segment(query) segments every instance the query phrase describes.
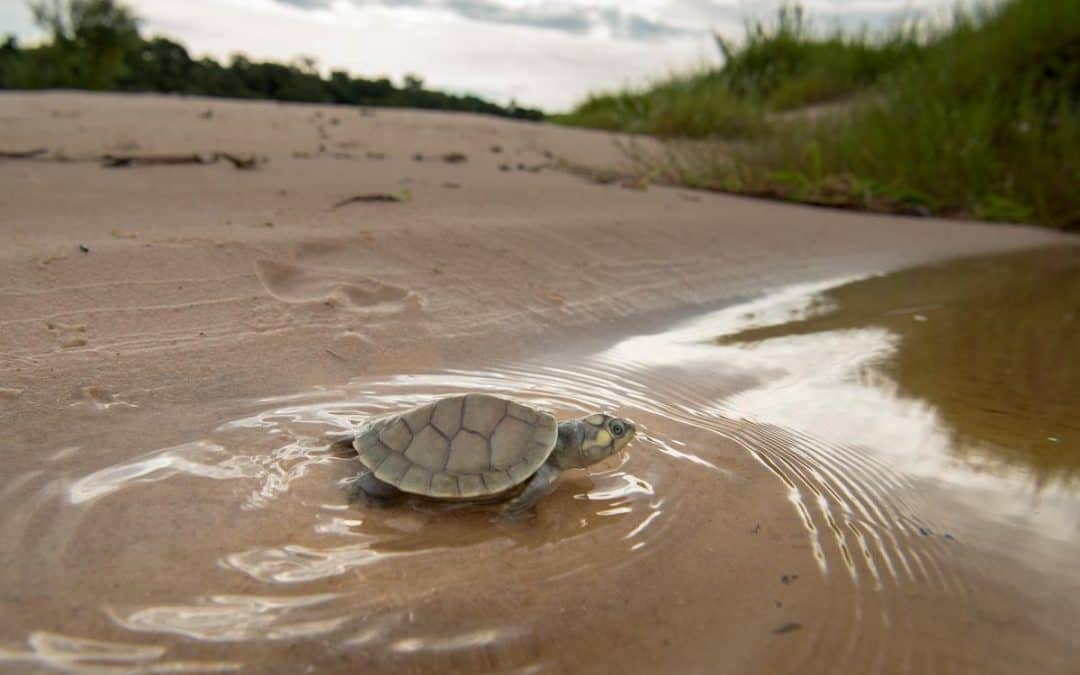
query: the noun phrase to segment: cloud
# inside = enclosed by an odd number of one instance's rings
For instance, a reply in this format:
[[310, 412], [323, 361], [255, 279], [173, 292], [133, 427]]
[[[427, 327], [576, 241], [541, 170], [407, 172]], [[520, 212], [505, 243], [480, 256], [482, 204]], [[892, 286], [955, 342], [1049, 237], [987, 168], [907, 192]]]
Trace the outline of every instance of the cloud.
[[[478, 94], [504, 103], [514, 98], [522, 104], [560, 111], [581, 100], [587, 93], [643, 84], [653, 78], [721, 60], [709, 33], [712, 29], [737, 41], [743, 37], [742, 22], [748, 16], [772, 20], [780, 0], [187, 0], [126, 0], [144, 20], [146, 34], [163, 34], [184, 43], [193, 54], [225, 59], [240, 51], [255, 59], [289, 61], [300, 55], [311, 55], [327, 68], [345, 69], [362, 76], [386, 75], [398, 80], [408, 73], [420, 74], [431, 87]], [[803, 0], [809, 14], [822, 29], [836, 22], [853, 28], [864, 22], [880, 26], [898, 11], [922, 12], [952, 0]], [[23, 1], [0, 0], [0, 36], [10, 30], [24, 43], [41, 38]]]
[[[352, 4], [361, 7], [378, 7], [420, 9], [445, 12], [473, 21], [555, 31], [578, 36], [599, 33], [620, 39], [648, 42], [702, 33], [706, 27], [681, 25], [651, 18], [640, 13], [629, 12], [618, 6], [583, 5], [570, 2], [522, 4], [496, 0], [351, 0]], [[305, 9], [324, 9], [333, 5], [333, 0], [274, 0], [277, 2]]]
[[[443, 12], [476, 22], [546, 30], [579, 36], [601, 36], [648, 43], [699, 36], [713, 30], [732, 34], [739, 32], [745, 18], [772, 19], [789, 0], [512, 0], [272, 0], [277, 3], [305, 9], [329, 9], [337, 2], [361, 8], [405, 9]], [[954, 0], [802, 0], [807, 13], [823, 26], [842, 26], [848, 29], [878, 25], [911, 13], [919, 13]]]
[[592, 91], [614, 89], [626, 84], [639, 84], [651, 77], [692, 67], [706, 58], [715, 58], [715, 48], [707, 31], [670, 40], [648, 41], [616, 38], [603, 32], [575, 33], [470, 19], [457, 12], [428, 10], [426, 6], [392, 7], [384, 3], [365, 5], [354, 0], [335, 0], [324, 10], [306, 9], [278, 0], [191, 0], [182, 4], [172, 0], [129, 0], [146, 20], [146, 32], [166, 34], [185, 44], [192, 54], [224, 59], [240, 51], [254, 60], [288, 61], [299, 55], [313, 55], [326, 68], [344, 69], [364, 77], [388, 76], [398, 82], [406, 73], [420, 74], [429, 87], [460, 93], [473, 93], [504, 103], [515, 98], [520, 104], [554, 111], [566, 109]]
[[305, 9], [324, 9], [329, 8], [332, 4], [334, 0], [276, 0], [277, 2]]

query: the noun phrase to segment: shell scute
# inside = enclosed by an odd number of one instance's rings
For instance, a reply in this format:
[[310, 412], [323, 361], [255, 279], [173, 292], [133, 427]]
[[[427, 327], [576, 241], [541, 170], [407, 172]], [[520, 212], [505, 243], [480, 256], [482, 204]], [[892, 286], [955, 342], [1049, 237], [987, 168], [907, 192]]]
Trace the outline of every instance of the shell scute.
[[431, 422], [437, 430], [449, 439], [456, 435], [461, 426], [462, 410], [464, 401], [463, 397], [452, 397], [443, 399], [436, 403], [432, 413]]
[[398, 418], [393, 421], [384, 428], [379, 434], [379, 440], [391, 449], [398, 452], [403, 452], [409, 445], [412, 440], [412, 433], [402, 419]]
[[549, 449], [555, 446], [558, 436], [558, 425], [554, 417], [544, 414], [541, 416], [548, 418], [544, 423], [538, 423], [536, 432], [533, 438], [537, 444]]
[[462, 426], [466, 429], [472, 431], [486, 438], [490, 438], [497, 425], [506, 415], [508, 401], [487, 395], [472, 394], [465, 396]]
[[525, 461], [529, 463], [536, 463], [537, 468], [547, 458], [551, 451], [552, 446], [541, 441], [533, 440], [524, 454]]
[[461, 430], [453, 439], [450, 446], [450, 456], [446, 466], [447, 473], [478, 473], [490, 469], [490, 459], [487, 439], [477, 434], [466, 430]]
[[372, 426], [357, 436], [354, 442], [354, 447], [361, 452], [375, 446], [379, 441], [379, 427]]
[[381, 443], [377, 443], [372, 446], [358, 451], [359, 456], [363, 464], [372, 469], [376, 468], [392, 451]]
[[422, 494], [428, 492], [433, 476], [432, 472], [422, 466], [414, 464], [405, 472], [398, 485], [403, 490], [413, 493]]
[[509, 474], [505, 471], [489, 471], [484, 473], [481, 477], [489, 494], [493, 494], [504, 491], [514, 485]]
[[491, 437], [491, 463], [494, 468], [506, 468], [522, 460], [522, 448], [526, 447], [533, 435], [534, 427], [517, 418], [506, 416], [496, 427]]
[[518, 419], [530, 424], [534, 424], [537, 419], [537, 415], [536, 411], [513, 401], [509, 401], [507, 408], [507, 414]]
[[424, 405], [402, 415], [401, 418], [403, 420], [414, 435], [429, 425], [432, 417], [435, 406], [429, 405]]
[[458, 481], [460, 489], [460, 493], [462, 497], [476, 497], [490, 494], [485, 486], [481, 476], [473, 474], [466, 474], [458, 477]]
[[395, 485], [399, 485], [400, 480], [412, 465], [402, 454], [395, 452], [390, 452], [375, 470], [375, 476], [382, 481]]
[[437, 473], [433, 475], [428, 494], [435, 497], [453, 498], [461, 495], [458, 484], [458, 477], [443, 473]]
[[409, 446], [405, 452], [405, 456], [411, 461], [433, 472], [442, 471], [447, 463], [450, 446], [449, 442], [439, 433], [432, 426], [428, 425], [415, 434]]
[[536, 471], [530, 464], [522, 461], [511, 466], [506, 470], [515, 485], [524, 481]]

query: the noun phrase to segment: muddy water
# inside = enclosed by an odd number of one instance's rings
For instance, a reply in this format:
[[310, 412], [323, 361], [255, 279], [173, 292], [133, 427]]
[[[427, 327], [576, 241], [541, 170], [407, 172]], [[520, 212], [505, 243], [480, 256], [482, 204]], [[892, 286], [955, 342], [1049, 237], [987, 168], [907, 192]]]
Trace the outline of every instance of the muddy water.
[[[255, 401], [210, 401], [200, 409], [171, 411], [167, 420], [112, 396], [90, 391], [69, 413], [87, 432], [56, 448], [45, 435], [15, 448], [0, 496], [0, 669], [20, 672], [61, 669], [100, 672], [201, 671], [301, 672], [296, 664], [341, 672], [1076, 672], [1080, 664], [1080, 577], [1075, 562], [1080, 551], [1080, 249], [1073, 247], [962, 261], [881, 276], [786, 288], [657, 332], [618, 339], [596, 350], [461, 370], [372, 378]], [[613, 409], [644, 428], [628, 454], [566, 477], [530, 521], [493, 522], [490, 508], [447, 509], [418, 501], [382, 510], [348, 503], [341, 487], [356, 468], [348, 452], [331, 441], [369, 417], [424, 402], [440, 394], [479, 390], [502, 393], [567, 416]]]

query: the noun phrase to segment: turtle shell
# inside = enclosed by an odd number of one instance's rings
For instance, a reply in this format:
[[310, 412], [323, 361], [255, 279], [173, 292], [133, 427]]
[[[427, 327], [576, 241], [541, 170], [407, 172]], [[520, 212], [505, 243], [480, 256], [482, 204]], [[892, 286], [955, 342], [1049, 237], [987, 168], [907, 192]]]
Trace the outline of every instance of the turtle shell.
[[409, 493], [439, 498], [469, 498], [495, 495], [524, 482], [546, 461], [556, 444], [558, 424], [553, 416], [504, 398], [482, 394], [469, 394], [444, 398], [402, 413], [373, 420], [359, 430], [354, 442], [360, 460], [379, 479]]

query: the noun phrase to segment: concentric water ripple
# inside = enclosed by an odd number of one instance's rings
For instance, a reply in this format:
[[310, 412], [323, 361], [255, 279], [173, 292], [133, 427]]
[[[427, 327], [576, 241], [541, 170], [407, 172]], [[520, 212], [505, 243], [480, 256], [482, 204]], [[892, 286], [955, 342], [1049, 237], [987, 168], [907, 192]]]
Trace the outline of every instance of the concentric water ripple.
[[[483, 616], [461, 619], [459, 637], [403, 635], [399, 620], [374, 631], [402, 608], [419, 607], [440, 582], [478, 588], [483, 583], [462, 570], [444, 572], [416, 589], [395, 580], [398, 595], [390, 606], [371, 607], [361, 590], [407, 562], [418, 570], [438, 566], [451, 548], [470, 559], [494, 559], [523, 547], [551, 550], [517, 572], [532, 585], [588, 583], [600, 570], [635, 567], [649, 548], [663, 556], [665, 547], [686, 546], [691, 533], [679, 517], [714, 508], [702, 485], [721, 494], [726, 482], [748, 479], [732, 470], [734, 457], [700, 439], [712, 437], [737, 442], [780, 480], [803, 523], [821, 576], [839, 574], [876, 591], [885, 583], [918, 582], [949, 593], [933, 560], [939, 553], [912, 539], [919, 517], [892, 495], [904, 481], [870, 459], [770, 425], [748, 424], [720, 414], [721, 400], [733, 394], [730, 379], [694, 379], [691, 367], [648, 369], [642, 364], [603, 355], [575, 364], [515, 363], [480, 371], [449, 370], [432, 374], [358, 380], [340, 388], [322, 388], [304, 396], [253, 402], [252, 412], [234, 418], [199, 440], [150, 452], [130, 462], [106, 467], [68, 482], [64, 495], [68, 508], [109, 508], [109, 501], [137, 489], [151, 500], [154, 486], [184, 479], [196, 489], [230, 493], [234, 507], [291, 523], [265, 543], [230, 548], [208, 563], [248, 578], [257, 592], [180, 596], [164, 604], [109, 600], [107, 612], [114, 623], [136, 633], [179, 636], [218, 643], [275, 642], [322, 638], [353, 645], [361, 633], [365, 647], [386, 650], [402, 657], [467, 651], [472, 648], [497, 649], [503, 639], [528, 632], [528, 621], [492, 629]], [[566, 417], [609, 409], [636, 420], [642, 430], [631, 452], [591, 472], [587, 480], [575, 476], [540, 509], [576, 513], [543, 528], [511, 528], [493, 523], [490, 511], [449, 515], [427, 504], [368, 512], [344, 504], [340, 487], [356, 467], [330, 440], [346, 435], [365, 419], [430, 401], [439, 395], [482, 390], [514, 397]], [[859, 633], [866, 629], [843, 610], [834, 629]], [[241, 537], [207, 532], [225, 545]]]
[[[90, 610], [69, 624], [25, 625], [26, 645], [0, 645], [0, 661], [105, 671], [269, 669], [287, 657], [333, 669], [532, 671], [600, 664], [600, 670], [706, 669], [740, 645], [789, 640], [782, 656], [758, 657], [782, 670], [809, 672], [1009, 672], [1015, 665], [1056, 670], [1062, 656], [1037, 647], [1026, 624], [985, 651], [924, 638], [933, 622], [961, 625], [971, 611], [992, 612], [999, 599], [971, 547], [950, 530], [972, 522], [931, 486], [937, 482], [990, 484], [936, 450], [948, 437], [933, 406], [903, 396], [877, 368], [900, 348], [896, 333], [873, 325], [807, 334], [767, 333], [785, 324], [816, 320], [838, 309], [822, 292], [852, 280], [790, 288], [768, 298], [730, 307], [657, 334], [625, 339], [596, 354], [500, 363], [487, 368], [364, 378], [283, 396], [228, 404], [216, 428], [195, 429], [186, 442], [142, 449], [125, 461], [97, 465], [85, 448], [62, 449], [38, 469], [5, 482], [0, 535], [21, 550], [7, 576], [48, 586], [57, 607]], [[423, 500], [384, 510], [347, 503], [343, 487], [358, 467], [344, 439], [364, 420], [452, 394], [479, 391], [508, 396], [565, 417], [610, 410], [635, 421], [641, 430], [629, 452], [582, 473], [568, 473], [531, 522], [495, 522], [491, 507], [444, 508]], [[771, 630], [750, 640], [740, 631], [764, 622]], [[1046, 536], [1056, 542], [1058, 521], [1049, 516]], [[1015, 515], [1017, 507], [1004, 499], [992, 507]]]

